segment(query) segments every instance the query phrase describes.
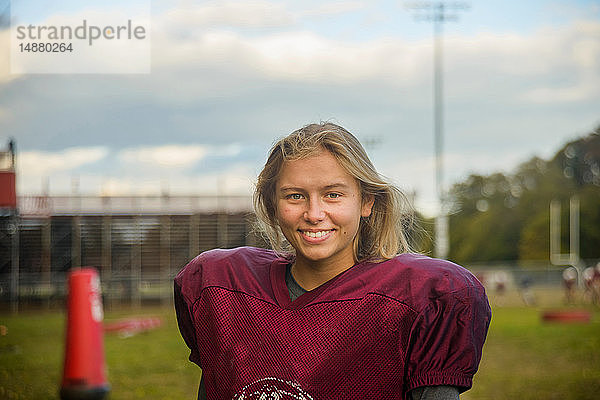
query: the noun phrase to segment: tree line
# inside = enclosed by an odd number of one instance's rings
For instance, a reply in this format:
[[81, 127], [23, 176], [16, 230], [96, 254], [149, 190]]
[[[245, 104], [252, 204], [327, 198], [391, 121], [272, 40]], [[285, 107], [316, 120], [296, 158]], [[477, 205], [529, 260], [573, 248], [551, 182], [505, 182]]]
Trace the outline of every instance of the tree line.
[[[600, 259], [600, 126], [589, 134], [566, 144], [549, 160], [534, 157], [518, 165], [514, 171], [507, 173], [496, 172], [489, 175], [471, 175], [463, 181], [454, 184], [449, 191], [449, 226], [450, 246], [448, 258], [458, 263], [483, 262], [506, 260], [550, 260], [550, 202], [555, 199], [561, 203], [561, 245], [563, 254], [569, 251], [569, 200], [576, 195], [580, 204], [580, 257], [584, 259]], [[425, 220], [425, 226], [432, 230], [432, 221]], [[430, 240], [426, 240], [425, 247], [431, 248]]]

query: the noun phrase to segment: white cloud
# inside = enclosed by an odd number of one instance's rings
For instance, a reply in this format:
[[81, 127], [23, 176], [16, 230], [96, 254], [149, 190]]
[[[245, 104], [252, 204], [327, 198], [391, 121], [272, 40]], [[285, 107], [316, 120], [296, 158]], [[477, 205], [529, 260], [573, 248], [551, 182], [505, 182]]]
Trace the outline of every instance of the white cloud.
[[113, 176], [104, 178], [99, 181], [95, 176], [85, 180], [87, 184], [85, 188], [81, 188], [86, 192], [106, 196], [143, 195], [161, 195], [163, 190], [167, 190], [167, 186], [165, 182], [152, 177], [148, 177], [140, 179], [140, 177], [119, 177]]
[[[177, 96], [185, 96], [187, 90], [207, 96], [214, 95], [218, 86], [220, 96], [234, 95], [262, 79], [276, 80], [281, 82], [336, 85], [349, 85], [366, 81], [407, 88], [425, 84], [431, 80], [432, 56], [432, 40], [408, 42], [399, 37], [379, 38], [361, 42], [334, 40], [312, 31], [290, 29], [253, 35], [219, 28], [200, 29], [188, 21], [189, 25], [178, 26], [178, 30], [196, 32], [193, 36], [183, 37], [170, 36], [167, 30], [156, 30], [154, 53], [162, 55], [152, 60], [157, 72], [179, 70], [191, 76], [185, 88], [176, 91]], [[527, 36], [520, 34], [481, 34], [474, 37], [448, 35], [444, 40], [446, 74], [458, 85], [466, 87], [465, 94], [471, 96], [469, 89], [485, 90], [490, 77], [506, 77], [509, 84], [505, 90], [520, 86], [520, 93], [510, 93], [511, 98], [535, 102], [545, 99], [549, 91], [556, 92], [556, 101], [573, 101], [591, 98], [597, 89], [600, 54], [600, 42], [594, 39], [600, 35], [600, 21], [582, 21], [560, 29], [545, 28]], [[564, 81], [568, 87], [552, 88], [547, 83]], [[158, 16], [157, 25], [165, 25]]]
[[143, 146], [121, 150], [118, 154], [118, 159], [126, 164], [135, 165], [145, 168], [150, 167], [162, 168], [183, 169], [189, 168], [209, 155], [215, 157], [234, 157], [240, 154], [242, 150], [242, 146], [238, 143], [232, 143], [223, 146], [201, 145], [178, 145], [174, 144], [157, 146]]
[[248, 194], [252, 193], [256, 179], [256, 174], [254, 165], [244, 164], [234, 164], [223, 173], [219, 178], [222, 192], [227, 193]]
[[[225, 87], [233, 91], [241, 89], [234, 79], [235, 86], [230, 86], [227, 78], [232, 75], [247, 76], [249, 84], [251, 79], [274, 79], [283, 81], [331, 84], [348, 84], [367, 79], [374, 79], [386, 81], [392, 84], [412, 84], [416, 81], [429, 76], [418, 66], [430, 59], [430, 50], [427, 45], [419, 44], [411, 45], [401, 40], [382, 40], [363, 43], [352, 43], [328, 39], [309, 31], [283, 32], [253, 37], [230, 31], [215, 30], [205, 32], [189, 41], [163, 37], [155, 39], [156, 51], [162, 57], [153, 59], [153, 69], [160, 70], [173, 68], [188, 71], [193, 67], [204, 72], [192, 78], [190, 83], [193, 90], [212, 94], [210, 88], [215, 84], [209, 80], [215, 77], [214, 71], [221, 71], [217, 78], [221, 88]], [[199, 88], [199, 82], [203, 82], [205, 86]]]
[[597, 94], [600, 87], [600, 80], [595, 77], [589, 77], [589, 79], [584, 79], [584, 82], [580, 82], [574, 86], [560, 87], [540, 87], [526, 92], [522, 94], [521, 99], [527, 102], [537, 103], [541, 104], [545, 103], [549, 104], [556, 103], [572, 103], [586, 100]]
[[[564, 38], [559, 36], [547, 39], [550, 43], [554, 39], [560, 43], [556, 48], [557, 52], [552, 59], [542, 60], [547, 62], [548, 73], [552, 73], [556, 76], [561, 72], [559, 68], [569, 68], [572, 72], [571, 76], [565, 76], [563, 81], [557, 84], [541, 86], [523, 94], [523, 99], [537, 103], [570, 103], [588, 100], [600, 95], [600, 40], [600, 23], [585, 22], [579, 24], [570, 32], [566, 33]], [[563, 60], [560, 64], [554, 60]]]
[[505, 88], [493, 87], [494, 91], [511, 90], [506, 95], [523, 102], [540, 103], [562, 103], [591, 100], [600, 94], [600, 43], [596, 38], [600, 37], [600, 21], [580, 21], [560, 29], [544, 28], [528, 36], [514, 34], [508, 35], [481, 35], [474, 38], [458, 37], [451, 37], [446, 40], [447, 54], [447, 69], [455, 87], [468, 88], [475, 86], [478, 95], [482, 96], [481, 90], [489, 78], [504, 77], [506, 84]]
[[196, 27], [192, 31], [218, 26], [223, 27], [234, 27], [255, 28], [276, 27], [287, 26], [292, 23], [294, 19], [292, 14], [286, 10], [283, 4], [265, 1], [210, 1], [199, 4], [188, 4], [169, 10], [165, 16], [166, 24], [160, 26], [168, 26], [181, 32], [186, 27]]
[[350, 12], [359, 10], [367, 7], [367, 3], [360, 1], [337, 1], [335, 2], [325, 3], [320, 5], [315, 8], [307, 10], [301, 13], [304, 16], [328, 16]]
[[47, 176], [56, 172], [74, 170], [85, 165], [97, 162], [105, 158], [108, 154], [108, 147], [98, 146], [100, 147], [78, 147], [70, 148], [57, 152], [28, 151], [20, 152], [17, 159], [17, 171], [19, 175], [30, 176]]
[[[69, 194], [73, 189], [85, 194], [125, 195], [131, 194], [150, 195], [158, 195], [165, 191], [175, 194], [216, 193], [220, 191], [227, 193], [249, 193], [254, 173], [251, 166], [237, 163], [229, 165], [219, 173], [199, 174], [188, 170], [208, 155], [215, 157], [235, 158], [242, 150], [242, 146], [236, 143], [222, 146], [182, 145], [169, 145], [131, 148], [123, 150], [116, 154], [116, 159], [108, 158], [109, 150], [105, 147], [71, 148], [56, 152], [26, 151], [17, 154], [17, 172], [19, 192], [23, 194], [37, 194], [49, 190], [53, 194]], [[81, 168], [96, 163], [92, 168]]]
[[114, 196], [119, 195], [158, 195], [166, 193], [172, 195], [189, 195], [222, 194], [251, 195], [255, 178], [253, 166], [245, 164], [234, 164], [219, 173], [197, 174], [192, 174], [181, 171], [172, 171], [167, 175], [148, 177], [150, 176], [111, 176], [98, 181], [97, 177], [87, 177], [80, 179], [87, 182], [86, 186], [82, 187], [82, 191]]
[[80, 179], [79, 168], [94, 163], [100, 163], [105, 160], [109, 152], [107, 147], [88, 147], [70, 148], [56, 152], [30, 151], [18, 152], [16, 162], [17, 189], [20, 194], [36, 194], [45, 193], [55, 186], [60, 193], [70, 193], [75, 186], [79, 186]]
[[234, 157], [240, 154], [242, 150], [242, 146], [238, 143], [232, 143], [227, 145], [221, 146], [210, 146], [210, 153], [212, 156], [225, 157]]
[[271, 77], [296, 81], [336, 84], [347, 84], [366, 79], [394, 80], [399, 83], [407, 83], [418, 75], [417, 63], [423, 59], [420, 46], [411, 46], [401, 41], [377, 41], [365, 43], [352, 43], [329, 40], [311, 32], [296, 32], [252, 40], [246, 43], [250, 52], [255, 55], [254, 67]]
[[118, 155], [119, 159], [126, 163], [137, 165], [141, 167], [150, 166], [180, 168], [186, 168], [191, 166], [206, 156], [207, 150], [206, 146], [196, 145], [164, 145], [160, 146], [132, 148], [123, 150]]
[[0, 85], [3, 85], [19, 77], [19, 75], [15, 74], [11, 74], [10, 69], [10, 57], [8, 57], [8, 53], [10, 46], [10, 29], [0, 29], [0, 50], [5, 55], [2, 57], [0, 57]]

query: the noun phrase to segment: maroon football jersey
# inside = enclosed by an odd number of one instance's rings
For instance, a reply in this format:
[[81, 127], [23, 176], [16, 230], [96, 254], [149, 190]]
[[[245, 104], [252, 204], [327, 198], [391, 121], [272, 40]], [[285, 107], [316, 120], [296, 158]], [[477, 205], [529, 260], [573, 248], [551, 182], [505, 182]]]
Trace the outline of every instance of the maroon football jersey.
[[456, 264], [415, 254], [404, 254], [380, 263], [359, 263], [317, 288], [291, 301], [285, 282], [286, 265], [291, 262], [269, 250], [244, 247], [230, 250], [212, 250], [195, 258], [175, 277], [175, 302], [180, 331], [191, 351], [190, 360], [201, 366], [208, 399], [228, 400], [259, 399], [333, 399], [407, 399], [409, 391], [420, 386], [443, 385], [457, 386], [462, 391], [469, 388], [478, 366], [491, 315], [484, 288], [471, 273]]

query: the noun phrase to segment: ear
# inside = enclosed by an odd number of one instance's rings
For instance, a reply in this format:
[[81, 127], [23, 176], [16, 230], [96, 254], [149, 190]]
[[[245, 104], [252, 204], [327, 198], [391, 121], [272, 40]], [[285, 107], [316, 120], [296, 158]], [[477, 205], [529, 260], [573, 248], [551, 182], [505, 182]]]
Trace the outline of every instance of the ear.
[[363, 199], [361, 209], [361, 216], [363, 217], [367, 217], [371, 215], [373, 204], [374, 206], [374, 201], [375, 199], [373, 195], [366, 195]]

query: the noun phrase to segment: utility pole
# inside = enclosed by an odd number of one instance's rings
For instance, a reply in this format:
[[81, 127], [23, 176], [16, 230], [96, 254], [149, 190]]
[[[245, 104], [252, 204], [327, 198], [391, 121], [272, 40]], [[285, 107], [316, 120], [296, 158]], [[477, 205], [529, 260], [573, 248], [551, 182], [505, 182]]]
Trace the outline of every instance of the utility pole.
[[457, 12], [468, 9], [470, 4], [463, 2], [423, 1], [406, 3], [406, 8], [416, 11], [415, 19], [433, 22], [434, 36], [434, 86], [434, 137], [435, 159], [435, 178], [436, 188], [439, 204], [438, 210], [435, 220], [435, 234], [434, 253], [437, 258], [446, 258], [449, 249], [448, 208], [447, 195], [444, 187], [443, 172], [443, 133], [444, 129], [443, 90], [443, 23], [449, 21], [456, 21], [458, 17]]

